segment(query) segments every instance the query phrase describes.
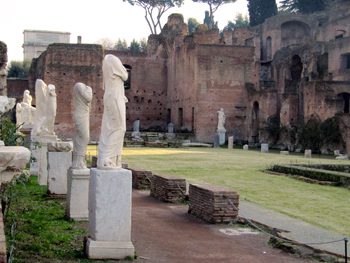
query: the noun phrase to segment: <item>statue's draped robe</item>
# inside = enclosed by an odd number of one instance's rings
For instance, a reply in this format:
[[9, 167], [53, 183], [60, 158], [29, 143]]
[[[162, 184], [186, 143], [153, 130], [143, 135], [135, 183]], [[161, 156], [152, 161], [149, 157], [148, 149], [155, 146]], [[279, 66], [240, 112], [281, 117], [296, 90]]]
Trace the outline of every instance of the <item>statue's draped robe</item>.
[[74, 95], [75, 109], [74, 113], [75, 131], [75, 135], [73, 145], [73, 156], [86, 156], [87, 147], [90, 137], [89, 127], [90, 107], [90, 103], [92, 99], [92, 93], [91, 88], [82, 83], [77, 83], [74, 88]]
[[43, 125], [45, 124], [46, 118], [46, 95], [47, 85], [41, 79], [37, 79], [36, 82], [35, 86], [36, 106], [35, 116], [34, 120], [34, 124], [31, 135], [35, 136], [40, 136], [42, 131]]
[[128, 77], [127, 71], [118, 58], [112, 55], [106, 55], [103, 62], [103, 87], [105, 91], [104, 96], [104, 108], [99, 145], [98, 149], [99, 159], [102, 165], [107, 166], [107, 163], [111, 161], [113, 162], [112, 166], [115, 166], [116, 157], [121, 155], [124, 137], [126, 130], [126, 109], [125, 102], [124, 81], [126, 81]]

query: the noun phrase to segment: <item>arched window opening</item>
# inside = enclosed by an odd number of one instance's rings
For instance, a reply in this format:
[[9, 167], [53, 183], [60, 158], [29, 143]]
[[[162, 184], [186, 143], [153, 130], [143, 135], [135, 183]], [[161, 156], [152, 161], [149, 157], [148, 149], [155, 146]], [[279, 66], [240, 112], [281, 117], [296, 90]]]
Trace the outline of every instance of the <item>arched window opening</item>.
[[259, 104], [256, 100], [253, 105], [252, 114], [252, 142], [254, 143], [258, 143], [259, 139]]
[[298, 55], [294, 55], [292, 59], [292, 64], [290, 69], [291, 73], [291, 76], [292, 80], [299, 80], [301, 79], [301, 75], [303, 67], [303, 65], [301, 61], [301, 59]]
[[272, 60], [272, 41], [271, 37], [268, 37], [266, 40], [266, 57], [268, 61], [271, 60]]
[[317, 62], [317, 71], [320, 78], [321, 78], [327, 74], [328, 72], [328, 53], [325, 53], [321, 56], [320, 56]]
[[128, 78], [124, 83], [124, 88], [126, 89], [130, 89], [131, 85], [130, 87], [131, 83], [131, 71], [132, 67], [130, 65], [124, 64], [123, 65], [126, 69], [128, 73]]
[[344, 101], [343, 102], [343, 107], [341, 111], [343, 111], [340, 113], [350, 113], [350, 94], [343, 92], [345, 93], [341, 93], [336, 96], [336, 99]]

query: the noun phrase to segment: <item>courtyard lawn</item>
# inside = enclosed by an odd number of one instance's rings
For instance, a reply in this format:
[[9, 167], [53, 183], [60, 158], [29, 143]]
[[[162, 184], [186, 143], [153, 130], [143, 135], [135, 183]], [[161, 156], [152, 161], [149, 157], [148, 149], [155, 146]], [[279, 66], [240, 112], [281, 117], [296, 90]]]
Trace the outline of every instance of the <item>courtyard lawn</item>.
[[343, 187], [323, 186], [315, 184], [311, 184], [293, 179], [286, 176], [274, 175], [258, 171], [270, 167], [275, 164], [304, 163], [325, 163], [350, 164], [350, 161], [342, 161], [316, 158], [308, 159], [301, 156], [283, 155], [270, 153], [266, 154], [255, 151], [245, 151], [237, 149], [231, 150], [220, 148], [161, 149], [149, 148], [124, 148], [122, 161], [128, 163], [129, 167], [137, 167], [151, 170], [154, 174], [169, 173], [184, 178], [190, 183], [209, 183], [237, 190], [240, 195], [240, 199], [255, 203], [260, 205], [339, 233], [345, 236], [350, 236], [350, 190]]

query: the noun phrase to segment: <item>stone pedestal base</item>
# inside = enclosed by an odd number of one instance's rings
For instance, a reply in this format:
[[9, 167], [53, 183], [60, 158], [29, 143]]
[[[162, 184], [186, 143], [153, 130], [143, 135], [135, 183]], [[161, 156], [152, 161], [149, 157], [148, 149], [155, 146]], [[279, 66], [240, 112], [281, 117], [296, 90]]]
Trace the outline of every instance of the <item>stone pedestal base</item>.
[[225, 143], [225, 141], [226, 129], [218, 129], [217, 132], [219, 136], [219, 141], [220, 145], [226, 144]]
[[67, 195], [67, 175], [69, 167], [72, 165], [72, 152], [47, 152], [48, 168], [47, 191], [48, 195]]
[[233, 147], [234, 137], [232, 136], [228, 138], [228, 149], [233, 149]]
[[122, 169], [120, 170], [100, 170], [96, 168], [92, 168], [90, 173], [89, 194], [89, 240], [86, 247], [86, 253], [88, 258], [99, 259], [123, 259], [127, 256], [134, 257], [134, 248], [131, 242], [131, 208], [132, 180], [131, 171]]
[[40, 136], [31, 136], [31, 141], [30, 148], [32, 156], [33, 157], [37, 160], [36, 161], [31, 163], [30, 166], [30, 171], [31, 175], [38, 175], [39, 165], [39, 160], [40, 152], [39, 150]]
[[131, 241], [127, 242], [107, 241], [96, 241], [90, 238], [89, 238], [86, 245], [86, 253], [90, 259], [123, 259], [129, 256], [133, 258], [134, 256], [134, 247]]
[[47, 144], [50, 142], [56, 142], [57, 140], [57, 136], [55, 135], [45, 135], [40, 137], [40, 141], [41, 147], [39, 151], [39, 163], [38, 180], [38, 184], [41, 185], [47, 185], [48, 170], [47, 167], [47, 152], [48, 152], [47, 148]]
[[68, 174], [67, 182], [67, 186], [66, 213], [66, 217], [74, 219], [77, 221], [89, 221], [88, 204], [89, 181], [90, 175], [90, 169], [69, 169]]

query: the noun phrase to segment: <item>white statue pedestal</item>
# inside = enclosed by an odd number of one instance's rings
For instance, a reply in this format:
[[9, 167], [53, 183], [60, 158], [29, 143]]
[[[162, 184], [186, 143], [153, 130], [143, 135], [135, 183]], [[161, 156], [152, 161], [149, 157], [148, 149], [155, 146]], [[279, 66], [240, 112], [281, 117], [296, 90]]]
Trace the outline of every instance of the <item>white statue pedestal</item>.
[[33, 156], [36, 160], [36, 161], [31, 163], [30, 166], [30, 171], [31, 175], [38, 175], [39, 165], [40, 151], [38, 143], [39, 145], [40, 143], [40, 136], [31, 136], [30, 151], [31, 149], [32, 158]]
[[68, 171], [68, 177], [67, 175], [68, 185], [66, 203], [66, 217], [74, 219], [77, 221], [89, 221], [88, 203], [89, 187], [90, 169], [74, 169], [70, 168]]
[[45, 135], [40, 137], [40, 143], [41, 147], [39, 150], [39, 158], [38, 167], [39, 165], [38, 174], [38, 184], [41, 185], [47, 185], [48, 170], [47, 167], [47, 144], [50, 142], [56, 142], [57, 140], [57, 136], [55, 135]]
[[221, 145], [225, 144], [225, 140], [226, 130], [225, 128], [220, 128], [222, 129], [217, 129], [217, 132], [219, 136], [219, 144]]
[[91, 168], [89, 188], [89, 238], [86, 245], [86, 253], [88, 257], [92, 259], [123, 259], [128, 256], [134, 257], [134, 247], [131, 241], [131, 216], [132, 176], [131, 171], [123, 169], [119, 170], [102, 170], [95, 168]]

